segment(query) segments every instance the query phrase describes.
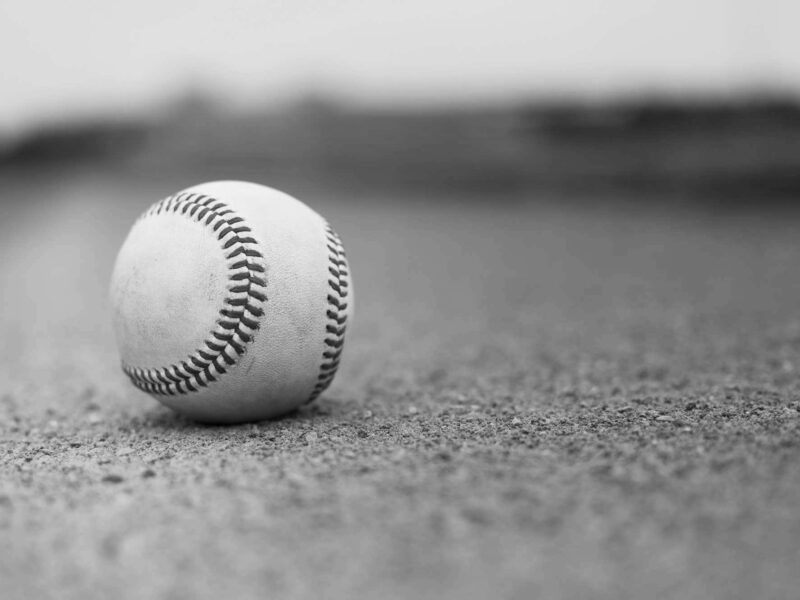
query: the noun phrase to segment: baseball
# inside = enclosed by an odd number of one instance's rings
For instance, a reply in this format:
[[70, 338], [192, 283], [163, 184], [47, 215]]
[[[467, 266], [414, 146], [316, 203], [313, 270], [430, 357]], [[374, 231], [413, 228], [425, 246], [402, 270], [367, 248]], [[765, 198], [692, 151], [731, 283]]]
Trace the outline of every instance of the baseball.
[[317, 398], [332, 382], [341, 359], [347, 326], [353, 315], [353, 290], [342, 242], [324, 218], [298, 200], [272, 188], [248, 182], [220, 181], [193, 186], [153, 204], [134, 224], [117, 257], [110, 288], [114, 327], [124, 372], [136, 388], [148, 393], [165, 405], [195, 420], [214, 423], [237, 423], [277, 417]]

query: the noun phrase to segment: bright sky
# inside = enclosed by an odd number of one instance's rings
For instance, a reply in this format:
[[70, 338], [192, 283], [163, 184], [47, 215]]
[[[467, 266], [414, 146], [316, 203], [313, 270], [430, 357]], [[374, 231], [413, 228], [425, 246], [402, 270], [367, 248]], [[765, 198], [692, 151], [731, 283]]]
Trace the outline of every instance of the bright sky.
[[240, 105], [283, 99], [309, 91], [330, 91], [365, 102], [460, 102], [565, 93], [601, 95], [640, 90], [703, 91], [722, 92], [765, 85], [800, 90], [800, 2], [796, 0], [235, 0], [139, 0], [127, 3], [104, 0], [0, 0], [0, 129], [14, 130], [36, 121], [97, 112], [135, 114], [164, 102], [191, 87], [207, 89], [219, 98]]

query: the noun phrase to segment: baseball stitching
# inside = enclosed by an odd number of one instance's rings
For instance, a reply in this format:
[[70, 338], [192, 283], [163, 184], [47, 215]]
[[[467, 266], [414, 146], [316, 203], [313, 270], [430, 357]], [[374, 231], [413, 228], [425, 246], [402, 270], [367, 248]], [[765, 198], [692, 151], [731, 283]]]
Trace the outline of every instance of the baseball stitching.
[[259, 319], [265, 314], [261, 304], [267, 301], [266, 290], [267, 284], [262, 255], [249, 227], [244, 224], [244, 220], [223, 202], [202, 194], [181, 192], [154, 204], [140, 219], [168, 213], [180, 214], [210, 228], [216, 235], [226, 256], [228, 271], [227, 293], [216, 323], [201, 347], [181, 362], [165, 367], [141, 368], [123, 364], [122, 368], [135, 386], [144, 391], [158, 395], [175, 395], [198, 391], [216, 380], [238, 361], [260, 327]]
[[325, 331], [325, 349], [322, 355], [323, 359], [319, 369], [318, 380], [311, 394], [306, 403], [314, 401], [331, 383], [337, 371], [344, 345], [347, 317], [348, 278], [349, 271], [343, 246], [339, 238], [330, 225], [326, 223], [326, 243], [328, 251], [329, 291], [327, 298], [328, 309], [326, 313], [328, 320]]

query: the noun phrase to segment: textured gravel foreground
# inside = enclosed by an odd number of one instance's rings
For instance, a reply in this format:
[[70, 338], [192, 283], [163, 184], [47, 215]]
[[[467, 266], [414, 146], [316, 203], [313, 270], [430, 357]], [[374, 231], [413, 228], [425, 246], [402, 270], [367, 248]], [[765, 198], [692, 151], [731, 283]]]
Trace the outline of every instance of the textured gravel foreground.
[[333, 199], [311, 192], [305, 199], [330, 218], [349, 250], [356, 288], [356, 317], [337, 382], [317, 404], [282, 420], [235, 427], [204, 427], [185, 421], [129, 387], [119, 373], [104, 293], [114, 254], [133, 218], [150, 202], [192, 181], [162, 188], [79, 176], [39, 184], [7, 184], [6, 203], [0, 206], [0, 290], [2, 294], [0, 386], [0, 597], [7, 598], [477, 598], [797, 598], [800, 587], [800, 289], [800, 220], [790, 214], [768, 219], [690, 213], [654, 214], [623, 206], [563, 209], [488, 199], [483, 205], [444, 198]]

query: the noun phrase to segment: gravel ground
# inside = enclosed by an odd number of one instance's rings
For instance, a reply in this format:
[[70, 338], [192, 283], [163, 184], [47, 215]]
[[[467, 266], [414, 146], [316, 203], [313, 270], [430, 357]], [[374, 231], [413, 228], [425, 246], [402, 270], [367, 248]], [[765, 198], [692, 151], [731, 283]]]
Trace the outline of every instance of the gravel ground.
[[800, 581], [800, 276], [800, 217], [646, 210], [600, 198], [582, 206], [523, 198], [358, 197], [309, 191], [303, 198], [329, 218], [348, 247], [355, 280], [356, 316], [337, 383], [315, 405], [281, 420], [234, 427], [199, 427], [128, 387], [118, 368], [104, 293], [114, 255], [133, 218], [151, 202], [193, 181], [151, 185], [80, 174], [5, 182], [0, 214], [0, 332], [0, 583], [3, 598], [424, 598], [796, 598]]

